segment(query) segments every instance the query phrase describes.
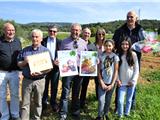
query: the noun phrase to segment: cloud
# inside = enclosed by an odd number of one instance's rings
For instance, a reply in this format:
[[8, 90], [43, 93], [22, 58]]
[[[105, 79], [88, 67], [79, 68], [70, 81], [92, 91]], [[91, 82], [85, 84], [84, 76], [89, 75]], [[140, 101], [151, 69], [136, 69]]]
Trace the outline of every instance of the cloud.
[[[160, 1], [158, 0], [151, 0], [153, 1], [149, 0], [135, 0], [131, 2], [130, 0], [57, 0], [59, 1], [55, 0], [23, 0], [23, 2], [41, 2], [45, 3], [58, 2], [70, 2], [71, 3], [76, 2], [74, 3], [79, 2], [88, 2], [95, 3], [108, 2], [106, 3], [113, 2], [128, 2], [132, 3], [133, 2], [137, 2], [141, 3], [142, 2], [143, 3], [150, 2], [154, 3], [152, 2], [158, 2], [159, 4]], [[22, 2], [22, 0], [0, 0], [0, 2]]]
[[22, 2], [1, 2], [0, 5], [1, 10], [0, 11], [0, 16], [4, 19], [12, 19], [19, 23], [40, 22], [78, 22], [83, 24], [88, 23], [105, 22], [117, 20], [125, 20], [126, 18], [126, 13], [131, 10], [135, 10], [138, 14], [139, 9], [141, 12], [141, 19], [160, 19], [160, 15], [156, 13], [160, 10], [160, 4], [154, 3], [148, 3], [132, 2], [134, 3], [128, 2], [111, 2], [113, 3], [105, 2], [97, 2], [99, 3], [91, 2], [74, 2], [70, 3], [66, 2], [24, 2], [20, 1]]

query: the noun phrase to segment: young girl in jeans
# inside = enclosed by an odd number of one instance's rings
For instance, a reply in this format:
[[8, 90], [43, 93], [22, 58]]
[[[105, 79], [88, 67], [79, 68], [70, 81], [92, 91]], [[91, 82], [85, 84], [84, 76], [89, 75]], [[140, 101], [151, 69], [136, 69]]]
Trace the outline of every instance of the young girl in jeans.
[[103, 120], [104, 115], [105, 116], [107, 120], [109, 119], [108, 115], [111, 99], [114, 88], [115, 82], [117, 78], [118, 74], [118, 66], [119, 58], [114, 52], [113, 54], [114, 45], [114, 41], [110, 40], [106, 40], [104, 43], [104, 48], [105, 50], [101, 55], [99, 59], [100, 59], [99, 68], [98, 76], [99, 80], [98, 97], [98, 118], [97, 116], [96, 120]]
[[[123, 41], [121, 42], [121, 46], [119, 54], [120, 61], [119, 66], [119, 78], [117, 82], [119, 88], [118, 91], [118, 116], [121, 117], [122, 117], [124, 113], [125, 116], [128, 116], [130, 112], [132, 100], [132, 98], [137, 81], [139, 74], [139, 68], [138, 61], [136, 53], [131, 50], [131, 41], [129, 37], [124, 37]], [[124, 110], [124, 99], [126, 93], [126, 100], [125, 113]]]

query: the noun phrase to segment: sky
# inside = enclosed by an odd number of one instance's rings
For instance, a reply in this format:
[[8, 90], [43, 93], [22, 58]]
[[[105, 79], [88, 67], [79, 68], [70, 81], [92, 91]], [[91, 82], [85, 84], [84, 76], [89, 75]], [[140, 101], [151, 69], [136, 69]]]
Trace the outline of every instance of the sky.
[[125, 20], [127, 12], [131, 10], [135, 10], [137, 13], [140, 19], [153, 19], [160, 20], [160, 4], [159, 0], [134, 0], [134, 2], [128, 2], [131, 0], [22, 0], [0, 0], [0, 19], [7, 20], [14, 20], [15, 22], [24, 24], [34, 22], [65, 22], [85, 24], [91, 23], [104, 22], [108, 22], [116, 20]]

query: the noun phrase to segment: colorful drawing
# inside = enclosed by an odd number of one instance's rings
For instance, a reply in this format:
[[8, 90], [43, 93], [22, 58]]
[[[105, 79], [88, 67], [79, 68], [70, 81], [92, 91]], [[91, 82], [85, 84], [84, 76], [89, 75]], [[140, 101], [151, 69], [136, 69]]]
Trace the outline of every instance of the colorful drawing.
[[63, 51], [58, 51], [59, 68], [60, 72], [60, 76], [62, 77], [67, 76], [78, 75], [77, 62], [77, 52], [72, 50], [61, 50]]
[[95, 51], [81, 51], [80, 64], [80, 76], [97, 76], [97, 52]]

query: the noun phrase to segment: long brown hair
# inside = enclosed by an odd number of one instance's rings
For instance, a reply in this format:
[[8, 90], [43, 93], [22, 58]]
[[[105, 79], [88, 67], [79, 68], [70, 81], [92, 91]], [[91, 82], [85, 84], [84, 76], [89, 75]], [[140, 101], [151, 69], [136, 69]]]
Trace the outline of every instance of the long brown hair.
[[[123, 36], [120, 44], [121, 46], [123, 41], [127, 41], [129, 44], [129, 49], [127, 50], [126, 59], [129, 66], [133, 66], [134, 64], [133, 56], [132, 55], [132, 51], [131, 47], [132, 45], [130, 37], [126, 36], [124, 36], [124, 38]], [[123, 47], [120, 47], [119, 54], [120, 61], [119, 65], [123, 64], [122, 63], [122, 62], [121, 58], [124, 53], [123, 49], [121, 48]]]
[[99, 28], [98, 30], [97, 28], [95, 39], [95, 44], [98, 44], [98, 35], [99, 33], [103, 33], [104, 34], [104, 38], [103, 40], [104, 42], [106, 33], [105, 29], [101, 28]]

